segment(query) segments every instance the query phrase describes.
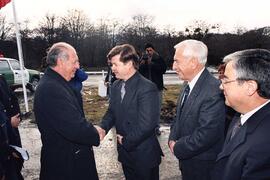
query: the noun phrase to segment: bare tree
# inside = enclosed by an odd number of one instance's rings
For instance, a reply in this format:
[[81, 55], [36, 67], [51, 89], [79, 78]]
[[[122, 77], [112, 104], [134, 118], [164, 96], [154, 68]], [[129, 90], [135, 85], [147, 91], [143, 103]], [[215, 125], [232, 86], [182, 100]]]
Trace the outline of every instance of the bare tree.
[[220, 24], [210, 24], [202, 20], [196, 20], [190, 25], [189, 25], [185, 28], [185, 32], [188, 38], [191, 38], [199, 40], [203, 40], [206, 36], [214, 31], [215, 31], [219, 32], [220, 26]]
[[59, 26], [59, 17], [53, 14], [46, 14], [46, 15], [43, 19], [43, 21], [39, 23], [40, 28], [36, 29], [37, 34], [43, 39], [47, 41], [49, 45], [52, 45], [59, 37], [58, 38]]
[[76, 47], [80, 46], [79, 45], [79, 41], [85, 38], [87, 34], [88, 33], [86, 33], [88, 29], [92, 29], [91, 28], [90, 20], [87, 17], [83, 12], [84, 11], [73, 9], [75, 10], [69, 10], [67, 16], [61, 18], [61, 20], [60, 24], [61, 28], [67, 30], [70, 34], [71, 39], [71, 43]]
[[143, 14], [137, 14], [132, 17], [132, 21], [128, 24], [124, 25], [122, 25], [120, 32], [121, 34], [119, 39], [123, 42], [128, 42], [132, 44], [137, 47], [141, 50], [143, 48], [143, 44], [147, 41], [151, 41], [152, 40], [158, 36], [157, 30], [153, 25], [153, 19], [155, 19], [151, 16]]
[[4, 40], [8, 39], [8, 38], [11, 34], [12, 28], [12, 24], [7, 22], [6, 19], [6, 17], [1, 15], [0, 13], [0, 40]]

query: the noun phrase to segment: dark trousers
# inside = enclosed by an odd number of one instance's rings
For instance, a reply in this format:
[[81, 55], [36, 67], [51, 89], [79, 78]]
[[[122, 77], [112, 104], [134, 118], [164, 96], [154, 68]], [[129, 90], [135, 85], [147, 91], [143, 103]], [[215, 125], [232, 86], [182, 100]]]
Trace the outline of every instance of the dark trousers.
[[183, 160], [180, 162], [180, 168], [182, 176], [182, 180], [210, 180], [211, 178], [210, 174], [214, 166], [214, 162], [216, 161], [198, 160], [191, 159], [189, 160]]
[[143, 167], [136, 168], [128, 166], [126, 166], [122, 164], [123, 171], [125, 176], [126, 180], [159, 180], [159, 166], [157, 166], [153, 168], [146, 168], [142, 166]]
[[5, 171], [5, 176], [7, 180], [22, 180], [24, 179], [21, 173], [21, 172], [23, 161], [20, 160], [13, 157], [11, 157], [10, 160], [9, 160], [5, 163], [6, 173]]

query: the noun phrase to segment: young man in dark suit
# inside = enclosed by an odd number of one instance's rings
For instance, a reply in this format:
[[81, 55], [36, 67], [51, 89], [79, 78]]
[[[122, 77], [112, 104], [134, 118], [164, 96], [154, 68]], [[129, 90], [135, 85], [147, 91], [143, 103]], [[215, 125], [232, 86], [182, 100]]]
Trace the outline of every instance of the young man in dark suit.
[[226, 99], [225, 103], [241, 114], [241, 115], [235, 116], [229, 127], [223, 148], [216, 161], [215, 168], [212, 179], [217, 180], [262, 179], [270, 179], [270, 140], [269, 138], [270, 122], [270, 51], [262, 49], [251, 49], [247, 50], [239, 51], [225, 57], [223, 62], [227, 63], [224, 74], [221, 78], [222, 83], [220, 87], [223, 91]]
[[169, 138], [169, 148], [179, 160], [180, 168], [183, 180], [210, 180], [210, 173], [213, 167], [217, 155], [220, 151], [223, 143], [225, 114], [225, 106], [223, 97], [219, 87], [219, 81], [211, 75], [209, 71], [204, 67], [207, 60], [207, 55], [208, 51], [205, 44], [196, 40], [186, 40], [174, 46], [176, 50], [174, 58], [173, 68], [182, 80], [186, 81], [178, 101], [176, 118], [171, 127], [171, 130]]
[[124, 174], [127, 180], [159, 180], [159, 165], [161, 162], [162, 151], [155, 133], [155, 129], [158, 123], [160, 112], [158, 93], [158, 90], [155, 84], [144, 78], [141, 74], [137, 72], [139, 58], [133, 46], [127, 44], [114, 47], [109, 53], [107, 57], [111, 60], [112, 66], [112, 70], [118, 80], [115, 81], [112, 86], [111, 93], [110, 105], [101, 123], [101, 127], [108, 132], [115, 125], [117, 136], [117, 141], [118, 159], [122, 164]]

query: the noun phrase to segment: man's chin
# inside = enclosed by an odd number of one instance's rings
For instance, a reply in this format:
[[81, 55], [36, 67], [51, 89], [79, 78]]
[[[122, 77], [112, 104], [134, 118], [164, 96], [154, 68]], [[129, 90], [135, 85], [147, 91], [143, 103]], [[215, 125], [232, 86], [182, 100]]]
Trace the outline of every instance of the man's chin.
[[228, 106], [230, 106], [230, 104], [226, 98], [225, 96], [225, 104]]

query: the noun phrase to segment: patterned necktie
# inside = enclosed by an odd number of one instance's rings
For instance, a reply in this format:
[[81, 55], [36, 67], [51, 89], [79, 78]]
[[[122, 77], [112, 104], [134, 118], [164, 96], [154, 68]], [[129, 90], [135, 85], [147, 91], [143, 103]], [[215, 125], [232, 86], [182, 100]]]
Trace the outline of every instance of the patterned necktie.
[[121, 103], [123, 99], [126, 92], [125, 87], [125, 82], [123, 80], [121, 87], [121, 92], [120, 90], [121, 94]]
[[239, 130], [241, 127], [241, 119], [239, 116], [238, 118], [235, 124], [234, 124], [230, 138], [230, 141], [232, 139]]
[[185, 88], [183, 96], [181, 103], [181, 109], [182, 109], [188, 97], [190, 90], [190, 88], [188, 84]]

